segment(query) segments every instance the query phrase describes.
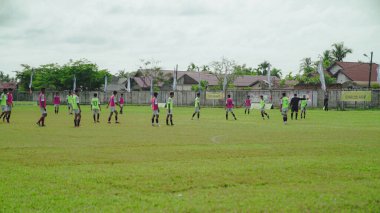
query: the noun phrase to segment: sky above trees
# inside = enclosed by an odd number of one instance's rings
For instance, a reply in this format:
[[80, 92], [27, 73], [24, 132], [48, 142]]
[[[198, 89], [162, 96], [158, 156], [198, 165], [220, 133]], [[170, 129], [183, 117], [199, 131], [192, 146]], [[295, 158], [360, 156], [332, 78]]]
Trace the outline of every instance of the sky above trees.
[[344, 42], [346, 46], [352, 49], [353, 53], [348, 55], [345, 61], [369, 61], [362, 55], [374, 50], [374, 62], [380, 63], [380, 1], [376, 0], [325, 0], [311, 1], [295, 0], [291, 1], [275, 0], [236, 0], [232, 1], [222, 0], [138, 0], [114, 0], [110, 1], [90, 0], [77, 1], [73, 0], [0, 0], [0, 69], [11, 75], [13, 70], [21, 70], [20, 64], [28, 64], [34, 66], [50, 63], [64, 63], [71, 59], [86, 58], [98, 64], [100, 68], [107, 68], [114, 74], [123, 69], [131, 71], [136, 70], [140, 64], [140, 59], [155, 59], [161, 61], [160, 67], [171, 69], [178, 63], [180, 70], [186, 70], [191, 61], [199, 65], [208, 64], [223, 57], [234, 59], [237, 63], [255, 67], [264, 60], [281, 69], [284, 75], [292, 71], [294, 73], [298, 71], [302, 59], [310, 57], [314, 60], [326, 50], [331, 48], [331, 43]]

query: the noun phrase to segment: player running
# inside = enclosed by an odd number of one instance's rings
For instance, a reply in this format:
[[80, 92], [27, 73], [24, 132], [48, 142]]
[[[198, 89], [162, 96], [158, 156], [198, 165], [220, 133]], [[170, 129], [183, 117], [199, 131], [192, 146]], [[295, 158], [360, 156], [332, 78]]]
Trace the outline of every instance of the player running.
[[73, 103], [73, 95], [71, 90], [70, 89], [69, 93], [66, 98], [68, 110], [68, 112], [70, 115], [73, 114], [73, 105], [72, 107]]
[[169, 125], [169, 118], [170, 120], [171, 126], [175, 125], [173, 123], [172, 117], [173, 119], [173, 102], [174, 92], [170, 92], [169, 97], [166, 104], [167, 111], [166, 124], [167, 125]]
[[[0, 116], [1, 119], [4, 115], [4, 118], [5, 118], [7, 114], [7, 89], [3, 89], [3, 92], [0, 97], [0, 103], [2, 112]], [[3, 118], [3, 122], [4, 120]]]
[[197, 113], [197, 117], [199, 121], [200, 115], [200, 107], [201, 109], [200, 104], [200, 93], [197, 93], [195, 100], [195, 110], [192, 116], [192, 121], [194, 117]]
[[111, 119], [114, 112], [115, 114], [115, 122], [116, 124], [120, 123], [118, 121], [118, 111], [116, 109], [116, 105], [120, 106], [117, 101], [117, 96], [116, 98], [117, 92], [118, 91], [113, 91], [113, 95], [111, 96], [107, 106], [106, 108], [110, 107], [110, 114], [108, 120], [109, 125], [111, 123]]
[[45, 127], [45, 119], [47, 116], [46, 103], [45, 88], [41, 88], [41, 89], [38, 100], [40, 109], [41, 115], [40, 119], [36, 123], [38, 126]]
[[233, 114], [233, 109], [234, 105], [233, 101], [230, 95], [227, 95], [228, 99], [227, 97], [226, 104], [226, 120], [228, 120], [228, 113], [230, 112], [233, 116], [236, 121], [237, 119], [234, 113]]
[[301, 120], [302, 118], [306, 119], [306, 109], [308, 102], [308, 100], [307, 100], [305, 95], [303, 95], [304, 100], [301, 101]]
[[156, 125], [159, 126], [159, 114], [158, 99], [157, 100], [158, 93], [156, 92], [155, 91], [151, 100], [151, 105], [153, 114], [152, 116], [151, 123], [152, 121], [152, 126], [156, 126], [154, 124], [154, 118], [156, 121]]
[[280, 111], [283, 117], [283, 120], [284, 124], [287, 124], [287, 116], [289, 105], [289, 99], [290, 98], [286, 97], [286, 93], [282, 93], [282, 97], [280, 101]]
[[81, 110], [80, 106], [79, 93], [77, 89], [74, 92], [73, 96], [72, 94], [72, 109], [74, 113], [74, 123], [75, 127], [79, 127], [80, 126], [81, 116]]
[[6, 116], [3, 117], [3, 122], [5, 118], [9, 124], [10, 120], [12, 109], [14, 105], [13, 104], [13, 89], [11, 88], [8, 89], [7, 98], [7, 111]]
[[244, 103], [245, 103], [245, 113], [246, 115], [248, 111], [248, 116], [250, 114], [251, 104], [251, 100], [249, 95], [248, 94], [247, 98]]
[[61, 102], [60, 97], [58, 92], [56, 92], [54, 97], [53, 104], [54, 104], [55, 114], [58, 114], [59, 113], [59, 109], [60, 103]]
[[97, 93], [94, 93], [94, 96], [91, 101], [91, 109], [93, 113], [93, 117], [94, 123], [99, 123], [100, 113], [101, 110], [99, 98], [97, 97]]
[[294, 97], [293, 97], [290, 102], [291, 112], [291, 118], [293, 121], [293, 114], [295, 111], [295, 120], [299, 119], [298, 118], [299, 104], [300, 99], [301, 100], [305, 100], [305, 98], [298, 98], [296, 93], [295, 95], [294, 93]]
[[265, 120], [264, 115], [269, 119], [269, 113], [268, 115], [265, 111], [265, 102], [263, 96], [264, 95], [260, 95], [260, 108], [262, 119]]
[[120, 113], [121, 114], [123, 114], [123, 108], [125, 101], [123, 97], [124, 96], [122, 92], [121, 95], [119, 99]]

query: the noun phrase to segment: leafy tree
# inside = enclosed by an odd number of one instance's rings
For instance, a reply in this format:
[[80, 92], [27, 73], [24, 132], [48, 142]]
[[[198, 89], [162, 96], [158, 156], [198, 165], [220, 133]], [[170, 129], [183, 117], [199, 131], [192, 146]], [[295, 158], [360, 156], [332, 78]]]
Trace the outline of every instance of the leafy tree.
[[234, 66], [234, 68], [233, 73], [237, 75], [257, 75], [257, 74], [253, 68], [251, 67], [247, 67], [247, 65], [245, 64], [241, 65], [238, 65]]
[[271, 76], [275, 76], [279, 78], [281, 78], [282, 74], [282, 71], [281, 70], [276, 68], [272, 68], [270, 74], [271, 72]]
[[326, 50], [322, 53], [323, 67], [326, 68], [327, 68], [331, 66], [334, 60], [333, 58], [330, 50]]
[[58, 64], [54, 63], [42, 65], [36, 68], [32, 69], [32, 67], [26, 64], [22, 64], [23, 70], [16, 72], [16, 77], [19, 81], [19, 89], [25, 91], [29, 89], [30, 77], [33, 71], [33, 80], [32, 87], [37, 90], [44, 87], [50, 90], [67, 90], [72, 89], [74, 76], [75, 75], [77, 82], [77, 88], [80, 88], [84, 90], [97, 90], [101, 88], [104, 83], [104, 77], [106, 76], [111, 77], [112, 75], [106, 70], [99, 70], [97, 65], [85, 59], [75, 61], [71, 60], [66, 64], [62, 66]]
[[218, 84], [217, 89], [223, 89], [223, 86], [225, 75], [227, 75], [227, 88], [231, 87], [232, 84], [233, 86], [233, 81], [235, 80], [238, 75], [239, 74], [234, 73], [233, 71], [236, 64], [234, 60], [225, 58], [221, 58], [223, 59], [220, 61], [213, 61], [211, 64], [212, 69], [212, 73], [218, 80]]
[[10, 77], [9, 74], [4, 74], [4, 72], [2, 71], [0, 71], [0, 82], [8, 82], [16, 80], [15, 79]]
[[332, 46], [333, 48], [331, 52], [333, 60], [336, 61], [343, 61], [343, 59], [348, 55], [346, 54], [352, 53], [352, 49], [348, 48], [344, 46], [344, 42], [339, 42], [341, 43], [334, 43]]
[[265, 62], [260, 63], [257, 68], [256, 71], [257, 75], [267, 75], [268, 70], [271, 65], [268, 61], [263, 61]]
[[[201, 80], [201, 91], [205, 91], [206, 90], [208, 85], [208, 81], [205, 80]], [[195, 85], [192, 85], [192, 86], [191, 90], [194, 91], [199, 91], [199, 84]]]
[[187, 71], [196, 72], [198, 70], [198, 66], [196, 66], [193, 62], [191, 63], [190, 64], [187, 69]]
[[164, 74], [162, 71], [160, 66], [159, 65], [160, 62], [154, 59], [147, 60], [145, 59], [141, 59], [141, 64], [139, 70], [142, 74], [142, 77], [147, 78], [149, 78], [153, 80], [153, 86], [155, 87], [159, 84], [157, 83], [164, 82], [166, 79]]

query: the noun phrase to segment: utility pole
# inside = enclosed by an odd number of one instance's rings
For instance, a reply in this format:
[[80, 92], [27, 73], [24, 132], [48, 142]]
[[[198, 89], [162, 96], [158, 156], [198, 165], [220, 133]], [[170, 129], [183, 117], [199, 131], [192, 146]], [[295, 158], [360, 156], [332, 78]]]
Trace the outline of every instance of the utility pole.
[[371, 80], [372, 66], [373, 52], [371, 51], [370, 63], [369, 76], [368, 89], [372, 88], [371, 87]]

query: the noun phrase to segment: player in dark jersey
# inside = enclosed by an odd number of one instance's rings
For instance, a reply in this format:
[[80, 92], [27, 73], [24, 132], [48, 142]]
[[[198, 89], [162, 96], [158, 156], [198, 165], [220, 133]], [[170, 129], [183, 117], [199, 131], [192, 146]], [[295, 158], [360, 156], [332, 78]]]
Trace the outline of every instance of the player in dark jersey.
[[297, 94], [294, 94], [294, 96], [291, 100], [290, 102], [291, 112], [291, 118], [293, 121], [293, 115], [295, 111], [295, 117], [296, 121], [298, 119], [299, 103], [300, 100], [306, 100], [305, 98], [301, 98], [297, 97]]

